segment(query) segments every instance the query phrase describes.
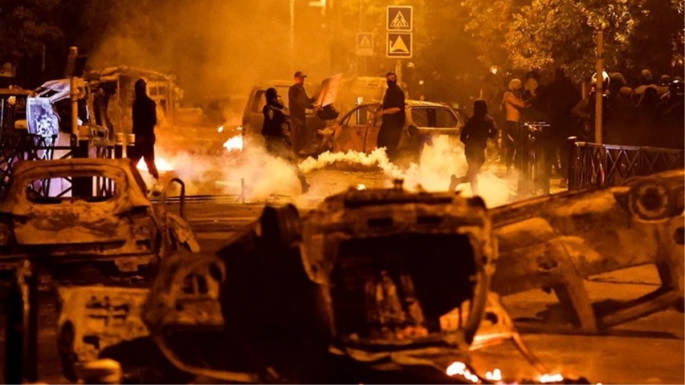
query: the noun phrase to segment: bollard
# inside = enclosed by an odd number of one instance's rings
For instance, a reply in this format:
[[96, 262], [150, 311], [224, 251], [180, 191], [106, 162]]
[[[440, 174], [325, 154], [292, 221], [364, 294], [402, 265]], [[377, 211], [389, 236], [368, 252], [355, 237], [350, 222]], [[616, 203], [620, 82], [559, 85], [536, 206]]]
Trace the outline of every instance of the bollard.
[[124, 137], [124, 133], [116, 133], [115, 135], [114, 154], [114, 158], [119, 159], [123, 158]]
[[[135, 155], [135, 135], [133, 134], [129, 134], [127, 135], [126, 148], [126, 157], [129, 158], [133, 158]], [[136, 166], [135, 164], [134, 167]]]
[[242, 205], [243, 204], [245, 203], [245, 187], [244, 178], [241, 178], [241, 192], [240, 197]]

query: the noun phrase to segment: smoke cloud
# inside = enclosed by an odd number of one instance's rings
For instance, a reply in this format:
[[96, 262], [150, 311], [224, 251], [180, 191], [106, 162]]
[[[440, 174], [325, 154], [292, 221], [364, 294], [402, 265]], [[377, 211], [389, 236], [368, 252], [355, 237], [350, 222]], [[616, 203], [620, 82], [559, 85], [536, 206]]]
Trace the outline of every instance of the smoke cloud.
[[[300, 169], [306, 173], [337, 163], [358, 164], [364, 166], [377, 166], [390, 179], [404, 179], [404, 187], [414, 191], [419, 189], [435, 192], [448, 190], [451, 175], [463, 176], [467, 169], [467, 165], [462, 146], [456, 146], [445, 136], [436, 138], [432, 145], [424, 148], [419, 165], [413, 164], [406, 169], [402, 169], [389, 161], [383, 148], [375, 150], [368, 154], [352, 151], [345, 153], [335, 153], [327, 152], [321, 155], [316, 159], [310, 157], [300, 164]], [[479, 194], [489, 207], [501, 205], [511, 201], [512, 183], [505, 179], [498, 177], [494, 168], [484, 167], [479, 176]], [[473, 196], [469, 183], [458, 186], [458, 190], [465, 196]]]

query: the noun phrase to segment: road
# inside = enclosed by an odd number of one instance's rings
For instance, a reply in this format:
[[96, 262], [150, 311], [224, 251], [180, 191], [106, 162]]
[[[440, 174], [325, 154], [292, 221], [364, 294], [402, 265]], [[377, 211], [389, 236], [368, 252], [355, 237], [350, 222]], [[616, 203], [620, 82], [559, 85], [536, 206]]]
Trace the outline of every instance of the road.
[[[685, 384], [684, 365], [684, 316], [673, 309], [617, 327], [602, 336], [591, 335], [545, 334], [526, 332], [522, 338], [552, 372], [584, 376], [594, 383], [660, 383]], [[302, 196], [276, 196], [263, 200], [243, 203], [238, 195], [228, 195], [208, 201], [189, 198], [185, 208], [188, 219], [196, 232], [202, 248], [207, 251], [215, 250], [223, 244], [238, 230], [258, 217], [265, 203], [282, 204], [293, 201], [303, 213], [315, 207], [328, 195], [362, 183], [368, 188], [387, 186], [392, 182], [381, 173], [368, 171], [317, 170], [307, 175], [314, 187], [309, 194]], [[588, 284], [591, 297], [597, 300], [609, 298], [618, 300], [634, 298], [655, 288], [658, 283], [656, 271], [648, 266], [594, 277]], [[54, 303], [45, 292], [40, 311], [40, 380], [51, 383], [67, 383], [61, 375], [56, 349], [56, 332], [54, 327], [57, 321]], [[506, 378], [534, 378], [538, 375], [527, 365], [510, 343], [474, 352], [474, 364], [481, 373], [499, 368]], [[504, 303], [514, 319], [537, 318], [556, 302], [554, 296], [541, 291], [532, 291], [504, 298]], [[168, 210], [178, 210], [178, 203], [168, 203]]]

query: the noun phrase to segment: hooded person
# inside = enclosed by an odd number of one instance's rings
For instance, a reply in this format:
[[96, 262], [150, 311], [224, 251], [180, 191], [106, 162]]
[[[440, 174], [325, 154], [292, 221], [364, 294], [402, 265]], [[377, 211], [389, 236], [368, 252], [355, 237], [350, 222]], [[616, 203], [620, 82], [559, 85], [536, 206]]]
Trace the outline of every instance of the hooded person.
[[262, 134], [265, 139], [267, 152], [273, 156], [284, 160], [290, 165], [298, 178], [301, 184], [303, 194], [307, 193], [310, 187], [306, 180], [305, 176], [299, 168], [297, 156], [293, 149], [290, 137], [291, 133], [290, 128], [290, 116], [275, 88], [268, 88], [265, 93], [266, 103], [263, 108], [264, 122], [262, 130]]
[[478, 188], [477, 175], [481, 168], [485, 162], [485, 153], [488, 139], [493, 139], [497, 137], [498, 131], [494, 119], [488, 115], [488, 108], [487, 103], [483, 100], [475, 100], [473, 109], [474, 114], [465, 125], [461, 132], [460, 139], [465, 144], [465, 156], [467, 161], [468, 167], [466, 175], [459, 178], [454, 175], [451, 176], [451, 181], [449, 189], [452, 193], [460, 183], [470, 182], [473, 195], [478, 194]]
[[395, 161], [397, 157], [399, 144], [401, 135], [405, 122], [405, 98], [404, 93], [397, 83], [397, 75], [393, 72], [387, 72], [386, 77], [388, 86], [383, 99], [382, 109], [377, 113], [376, 117], [382, 117], [382, 121], [377, 140], [377, 148], [386, 148], [386, 153], [390, 161]]
[[156, 108], [156, 104], [147, 94], [147, 84], [144, 79], [140, 79], [135, 82], [135, 98], [132, 108], [132, 132], [135, 136], [134, 155], [129, 157], [135, 167], [142, 157], [147, 165], [149, 173], [157, 180], [159, 180], [159, 173], [156, 167], [155, 162], [154, 147], [156, 139], [154, 130], [157, 123]]

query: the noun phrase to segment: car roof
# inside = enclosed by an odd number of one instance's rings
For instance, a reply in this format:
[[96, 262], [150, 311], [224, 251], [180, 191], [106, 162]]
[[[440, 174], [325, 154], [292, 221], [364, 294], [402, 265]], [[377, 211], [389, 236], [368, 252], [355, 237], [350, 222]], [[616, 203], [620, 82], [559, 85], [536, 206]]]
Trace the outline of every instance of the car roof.
[[[405, 100], [405, 105], [409, 107], [438, 107], [452, 109], [447, 105], [442, 103], [432, 102], [413, 100]], [[377, 105], [383, 103], [380, 101], [370, 102], [361, 104], [361, 106], [370, 106]]]

